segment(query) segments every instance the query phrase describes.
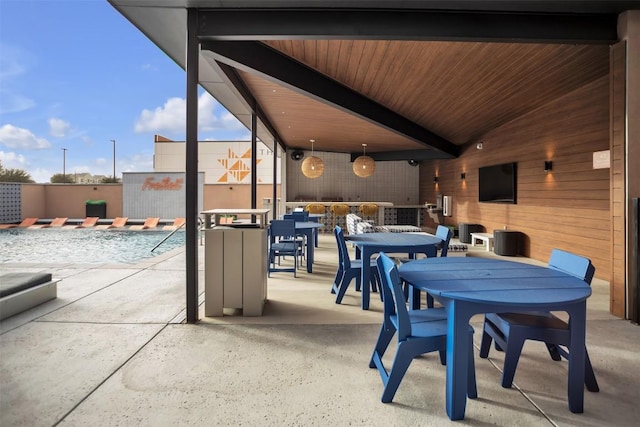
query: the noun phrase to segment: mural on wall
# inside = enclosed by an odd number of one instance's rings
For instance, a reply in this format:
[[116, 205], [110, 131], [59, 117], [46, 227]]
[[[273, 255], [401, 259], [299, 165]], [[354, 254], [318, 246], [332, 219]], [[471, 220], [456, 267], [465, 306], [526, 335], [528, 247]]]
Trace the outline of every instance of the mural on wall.
[[[239, 183], [248, 183], [247, 177], [251, 174], [251, 149], [246, 150], [243, 154], [239, 155], [230, 148], [228, 150], [227, 158], [221, 159], [217, 159], [220, 164], [225, 168], [225, 172], [217, 179], [217, 183], [228, 183], [232, 182]], [[258, 177], [257, 182], [259, 183], [263, 181]], [[257, 164], [260, 164], [261, 159], [257, 159]]]

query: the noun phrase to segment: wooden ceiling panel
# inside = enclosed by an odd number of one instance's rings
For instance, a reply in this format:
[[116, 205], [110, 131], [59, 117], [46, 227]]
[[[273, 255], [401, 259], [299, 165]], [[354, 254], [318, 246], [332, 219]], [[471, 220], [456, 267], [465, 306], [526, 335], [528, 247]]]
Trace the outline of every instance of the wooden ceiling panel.
[[238, 72], [249, 89], [259, 101], [261, 107], [278, 132], [289, 147], [311, 149], [310, 139], [315, 139], [314, 148], [319, 151], [349, 152], [358, 152], [362, 150], [362, 144], [367, 143], [367, 152], [417, 150], [426, 147], [354, 116], [254, 75], [244, 72]]
[[[288, 40], [264, 42], [274, 49], [330, 77], [458, 145], [480, 138], [488, 130], [507, 122], [608, 73], [608, 46], [600, 45], [523, 44], [352, 40]], [[333, 115], [328, 122], [345, 125]], [[406, 149], [415, 149], [412, 143], [405, 140]], [[322, 120], [315, 114], [313, 121]]]

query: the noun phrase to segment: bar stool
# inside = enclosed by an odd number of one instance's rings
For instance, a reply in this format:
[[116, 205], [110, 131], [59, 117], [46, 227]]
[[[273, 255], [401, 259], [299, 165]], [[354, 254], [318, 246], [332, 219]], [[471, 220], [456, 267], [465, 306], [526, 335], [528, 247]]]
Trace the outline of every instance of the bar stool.
[[342, 203], [335, 203], [330, 206], [330, 211], [332, 214], [332, 228], [335, 228], [336, 225], [338, 225], [338, 217], [344, 217], [345, 219], [342, 225], [344, 226], [346, 222], [346, 216], [349, 212], [349, 205]]
[[306, 205], [305, 210], [311, 214], [325, 214], [325, 209], [326, 209], [325, 205], [317, 203], [314, 203]]
[[[324, 217], [326, 216], [326, 205], [319, 203], [311, 203], [306, 205], [304, 209], [310, 214], [321, 215]], [[318, 234], [320, 231], [324, 232], [328, 231], [325, 224], [322, 230], [316, 229], [314, 233], [315, 237], [315, 243], [314, 243], [317, 248], [318, 244]], [[319, 216], [314, 218], [310, 219], [311, 221], [320, 222], [324, 223], [324, 220], [321, 221]]]
[[362, 216], [364, 220], [370, 219], [374, 221], [375, 224], [378, 212], [378, 206], [377, 204], [369, 203], [365, 203], [361, 205], [360, 205], [358, 209]]

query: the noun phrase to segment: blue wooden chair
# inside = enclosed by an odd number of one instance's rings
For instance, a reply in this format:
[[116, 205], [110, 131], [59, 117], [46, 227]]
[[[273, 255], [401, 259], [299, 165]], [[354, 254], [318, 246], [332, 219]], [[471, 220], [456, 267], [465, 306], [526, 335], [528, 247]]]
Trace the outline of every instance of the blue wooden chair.
[[450, 228], [442, 225], [438, 225], [436, 231], [436, 237], [441, 238], [443, 242], [442, 241], [440, 256], [445, 257], [447, 256], [449, 244], [453, 234]]
[[[337, 225], [334, 229], [338, 251], [338, 255], [339, 259], [337, 272], [332, 286], [331, 293], [337, 294], [336, 299], [336, 304], [340, 304], [350, 283], [355, 279], [356, 283], [356, 290], [360, 289], [361, 268], [363, 268], [363, 262], [359, 259], [351, 260], [348, 251], [342, 228]], [[371, 270], [371, 279], [370, 283], [372, 291], [377, 291], [377, 279], [378, 281], [377, 265], [375, 260], [369, 260], [369, 267]]]
[[[268, 232], [269, 236], [268, 273], [268, 278], [272, 272], [293, 272], [295, 278], [298, 265], [298, 259], [301, 253], [301, 244], [295, 239], [290, 238], [295, 235], [295, 220], [272, 220], [269, 226]], [[294, 268], [277, 267], [280, 265], [280, 257], [291, 256], [294, 258]]]
[[[284, 215], [283, 219], [293, 220], [297, 222], [305, 222], [309, 221], [309, 212], [305, 211], [295, 211]], [[306, 258], [306, 254], [305, 250], [306, 246], [306, 236], [303, 234], [297, 234], [291, 237], [300, 242], [302, 246], [302, 258]]]
[[[448, 253], [448, 249], [450, 241], [453, 235], [453, 233], [450, 228], [442, 225], [438, 225], [436, 231], [436, 237], [442, 239], [442, 244], [440, 250], [440, 257], [446, 257]], [[426, 296], [426, 303], [428, 308], [433, 308], [434, 304], [434, 300], [432, 296], [427, 293]], [[414, 292], [411, 296], [413, 306], [413, 298], [420, 298], [419, 293], [414, 290], [408, 289], [405, 285], [405, 293]]]
[[[384, 316], [380, 334], [371, 358], [369, 366], [378, 369], [384, 385], [382, 396], [382, 402], [387, 403], [392, 401], [399, 385], [413, 359], [423, 354], [436, 351], [440, 353], [440, 364], [446, 364], [446, 347], [447, 327], [446, 313], [437, 309], [417, 310], [407, 311], [406, 301], [396, 266], [392, 259], [380, 252], [377, 262], [380, 275], [382, 292], [384, 293]], [[477, 391], [473, 353], [473, 328], [469, 326], [469, 359], [467, 385], [467, 394], [469, 398], [477, 398]], [[388, 372], [382, 360], [385, 351], [391, 339], [397, 332], [398, 342], [392, 367]]]
[[[502, 380], [502, 387], [507, 388], [511, 387], [522, 348], [526, 340], [534, 340], [544, 342], [553, 360], [560, 361], [563, 357], [567, 358], [571, 347], [570, 333], [567, 323], [550, 312], [534, 312], [530, 313], [486, 313], [480, 350], [480, 357], [487, 359], [492, 340], [495, 340], [495, 348], [500, 351], [505, 351], [505, 357]], [[594, 274], [595, 268], [589, 259], [562, 250], [554, 249], [550, 257], [549, 268], [560, 270], [579, 278], [590, 284]], [[585, 347], [585, 383], [588, 390], [592, 392], [598, 392], [599, 388], [588, 354]]]

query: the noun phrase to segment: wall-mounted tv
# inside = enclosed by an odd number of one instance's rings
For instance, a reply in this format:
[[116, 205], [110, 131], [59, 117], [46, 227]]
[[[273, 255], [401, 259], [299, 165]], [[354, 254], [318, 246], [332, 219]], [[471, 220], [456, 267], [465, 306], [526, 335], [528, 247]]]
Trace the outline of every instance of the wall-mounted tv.
[[503, 203], [516, 204], [517, 172], [517, 162], [508, 163], [482, 167], [479, 168], [479, 202]]

